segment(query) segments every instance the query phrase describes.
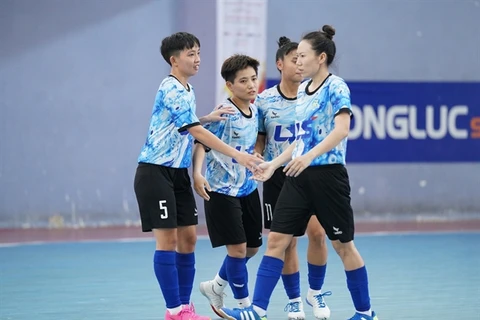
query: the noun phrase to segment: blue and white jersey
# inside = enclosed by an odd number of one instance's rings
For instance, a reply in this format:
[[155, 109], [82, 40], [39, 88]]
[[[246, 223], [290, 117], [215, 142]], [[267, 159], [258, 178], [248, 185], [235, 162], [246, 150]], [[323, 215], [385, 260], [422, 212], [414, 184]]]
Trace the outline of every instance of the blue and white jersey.
[[138, 158], [138, 162], [160, 165], [175, 168], [187, 168], [191, 166], [192, 158], [193, 137], [188, 133], [187, 128], [200, 124], [199, 120], [196, 115], [196, 104], [194, 92], [192, 87], [189, 83], [189, 91], [173, 76], [169, 76], [163, 80], [159, 87], [154, 104], [147, 138], [145, 143]]
[[[257, 183], [253, 180], [249, 179], [252, 175], [250, 171], [236, 162], [235, 160], [214, 150], [210, 150], [206, 155], [207, 161], [206, 172], [205, 177], [214, 192], [236, 197], [241, 197], [246, 196], [253, 192], [257, 187]], [[257, 137], [258, 129], [258, 112], [255, 105], [250, 104], [250, 114], [244, 114], [233, 104], [230, 99], [223, 103], [222, 107], [234, 107], [236, 113], [223, 115], [228, 119], [220, 121], [207, 124], [205, 127], [225, 143], [242, 152], [253, 153]]]
[[[306, 89], [310, 81], [301, 84], [298, 91], [298, 98], [296, 110], [297, 118], [296, 132], [297, 140], [297, 144], [292, 156], [294, 158], [303, 155], [312, 149], [322, 141], [334, 128], [334, 124], [335, 116], [341, 112], [346, 112], [351, 115], [350, 91], [344, 80], [337, 76], [331, 74], [315, 92], [307, 92]], [[347, 141], [346, 137], [336, 147], [313, 160], [311, 166], [334, 164], [345, 164]]]
[[297, 102], [297, 98], [288, 98], [283, 95], [278, 85], [276, 85], [264, 91], [258, 95], [255, 104], [258, 108], [259, 134], [266, 134], [266, 140], [264, 154], [263, 154], [265, 161], [270, 161], [277, 157], [284, 152], [295, 139], [295, 118], [296, 120], [295, 110]]

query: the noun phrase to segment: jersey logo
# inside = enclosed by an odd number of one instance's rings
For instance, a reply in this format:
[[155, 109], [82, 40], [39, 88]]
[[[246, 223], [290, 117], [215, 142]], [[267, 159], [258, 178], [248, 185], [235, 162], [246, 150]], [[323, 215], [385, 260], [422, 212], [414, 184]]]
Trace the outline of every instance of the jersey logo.
[[274, 119], [279, 118], [278, 113], [272, 110], [271, 113], [271, 119]]

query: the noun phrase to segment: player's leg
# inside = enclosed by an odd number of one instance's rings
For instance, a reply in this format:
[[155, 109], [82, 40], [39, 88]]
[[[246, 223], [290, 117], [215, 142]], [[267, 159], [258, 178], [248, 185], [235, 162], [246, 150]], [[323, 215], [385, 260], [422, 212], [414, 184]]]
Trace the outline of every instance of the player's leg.
[[[212, 247], [226, 246], [227, 252], [223, 265], [213, 280], [202, 282], [200, 285], [200, 291], [208, 300], [214, 312], [221, 317], [225, 317], [221, 310], [223, 306], [223, 292], [227, 283], [231, 286], [234, 297], [240, 305], [250, 305], [250, 301], [248, 293], [248, 287], [245, 285], [246, 281], [246, 238], [242, 218], [242, 209], [240, 198], [228, 196], [220, 193], [210, 192], [210, 200], [205, 202], [205, 210], [207, 226]], [[226, 276], [220, 276], [221, 272], [226, 272]]]
[[[259, 249], [262, 245], [263, 241], [262, 224], [262, 208], [259, 194], [257, 189], [252, 192], [252, 193], [245, 197], [240, 198], [242, 209], [243, 216], [242, 217], [247, 243], [247, 253], [246, 260], [248, 263], [248, 260], [257, 254]], [[246, 280], [245, 285], [248, 286], [248, 269], [246, 269]]]
[[276, 205], [270, 233], [269, 233], [266, 252], [260, 264], [257, 274], [253, 299], [253, 307], [244, 309], [223, 309], [230, 319], [266, 319], [266, 312], [271, 295], [281, 275], [285, 251], [295, 234], [300, 230], [305, 228], [306, 220], [311, 210], [299, 182], [303, 179], [301, 174], [298, 178], [288, 178], [283, 187]]
[[285, 252], [284, 265], [282, 272], [282, 279], [286, 293], [289, 299], [289, 301], [285, 309], [288, 313], [288, 320], [301, 320], [305, 319], [305, 313], [303, 309], [303, 304], [301, 298], [300, 282], [299, 261], [297, 246], [297, 239], [295, 235]]
[[[298, 256], [296, 247], [297, 241], [294, 237], [285, 252], [284, 263], [284, 267], [282, 271], [282, 281], [289, 300], [285, 310], [287, 310], [289, 319], [304, 319], [305, 315], [303, 309], [303, 304], [301, 298], [299, 264]], [[285, 180], [285, 174], [283, 171], [283, 167], [279, 167], [274, 173], [270, 179], [263, 184], [264, 220], [264, 226], [266, 229], [270, 229], [271, 222], [275, 208], [275, 206]]]
[[135, 176], [134, 187], [141, 217], [142, 229], [144, 232], [153, 231], [156, 242], [156, 249], [153, 260], [155, 274], [166, 303], [167, 311], [166, 317], [177, 315], [182, 311], [181, 303], [179, 293], [178, 274], [175, 262], [176, 260], [176, 254], [175, 250], [177, 243], [177, 215], [174, 192], [173, 182], [169, 175], [169, 171], [174, 169], [147, 164], [139, 164]]
[[307, 228], [308, 242], [307, 258], [308, 264], [308, 277], [309, 287], [306, 300], [309, 305], [313, 307], [313, 312], [316, 319], [329, 319], [331, 313], [325, 301], [324, 297], [332, 293], [328, 291], [323, 293], [321, 291], [324, 281], [326, 272], [327, 254], [327, 248], [325, 231], [320, 224], [316, 215], [311, 215]]
[[368, 320], [377, 320], [375, 313], [371, 309], [369, 292], [367, 271], [363, 260], [356, 248], [354, 244], [354, 221], [353, 212], [350, 201], [350, 187], [348, 175], [346, 168], [340, 165], [333, 165], [317, 171], [315, 178], [312, 178], [312, 182], [311, 186], [316, 185], [319, 191], [322, 195], [313, 197], [317, 199], [324, 199], [323, 203], [315, 202], [316, 212], [323, 212], [323, 214], [316, 214], [323, 227], [335, 250], [343, 262], [347, 280], [347, 284], [357, 313], [350, 319], [355, 320], [365, 319]]
[[196, 227], [198, 223], [198, 217], [196, 205], [187, 169], [181, 169], [175, 174], [174, 189], [176, 199], [177, 215], [177, 220], [178, 224], [177, 235], [176, 266], [178, 271], [180, 300], [183, 305], [189, 306], [192, 292], [195, 275], [195, 247], [197, 238], [196, 231]]

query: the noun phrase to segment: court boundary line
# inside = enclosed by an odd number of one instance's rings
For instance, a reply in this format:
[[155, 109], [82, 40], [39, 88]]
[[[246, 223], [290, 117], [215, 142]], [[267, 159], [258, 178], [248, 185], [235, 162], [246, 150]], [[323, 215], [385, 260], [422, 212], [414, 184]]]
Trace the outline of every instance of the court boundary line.
[[[101, 239], [92, 239], [48, 241], [28, 241], [5, 243], [0, 243], [0, 248], [6, 248], [26, 246], [36, 246], [56, 244], [105, 243], [124, 243], [147, 242], [154, 242], [153, 237], [136, 237], [132, 238], [123, 238]], [[416, 235], [423, 235], [427, 236], [432, 235], [459, 234], [476, 234], [480, 233], [480, 230], [443, 230], [439, 231], [389, 231], [367, 232], [360, 232], [355, 234], [355, 237], [372, 237], [393, 236]], [[208, 241], [209, 239], [208, 235], [197, 235], [197, 241]], [[269, 234], [264, 234], [262, 238], [266, 238]], [[308, 237], [306, 235], [301, 237], [302, 238]]]

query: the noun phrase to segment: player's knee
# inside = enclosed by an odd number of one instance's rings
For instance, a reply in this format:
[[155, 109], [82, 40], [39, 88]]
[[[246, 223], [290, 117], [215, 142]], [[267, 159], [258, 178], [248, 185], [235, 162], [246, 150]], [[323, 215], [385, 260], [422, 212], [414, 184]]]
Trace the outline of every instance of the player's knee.
[[353, 241], [348, 241], [350, 242], [343, 243], [338, 240], [334, 240], [333, 242], [332, 240], [332, 245], [337, 254], [343, 259], [344, 258], [350, 255], [355, 254], [356, 254], [357, 251]]
[[283, 255], [287, 248], [290, 244], [292, 239], [292, 235], [283, 234], [275, 232], [270, 232], [268, 237], [267, 248], [267, 252], [270, 253], [275, 253], [275, 257], [277, 255]]
[[321, 230], [313, 230], [312, 232], [308, 233], [308, 236], [309, 244], [319, 248], [325, 246], [326, 246], [326, 235], [322, 228]]
[[178, 228], [177, 241], [177, 248], [179, 252], [193, 252], [195, 249], [195, 247], [197, 239], [196, 230], [194, 226], [190, 226], [186, 227], [182, 227]]
[[177, 246], [177, 234], [175, 229], [154, 229], [153, 232], [156, 242], [156, 250], [160, 250], [173, 251]]
[[196, 244], [197, 238], [196, 234], [186, 234], [181, 238], [176, 241], [180, 244], [182, 244], [182, 246], [192, 248], [190, 249], [194, 249]]
[[322, 246], [326, 245], [326, 236], [325, 231], [319, 222], [316, 216], [312, 216], [308, 225], [307, 230], [307, 234], [310, 244], [312, 244], [316, 246]]
[[227, 252], [230, 257], [239, 258], [245, 258], [247, 253], [246, 243], [242, 243], [244, 244], [229, 245], [225, 246], [227, 247]]

